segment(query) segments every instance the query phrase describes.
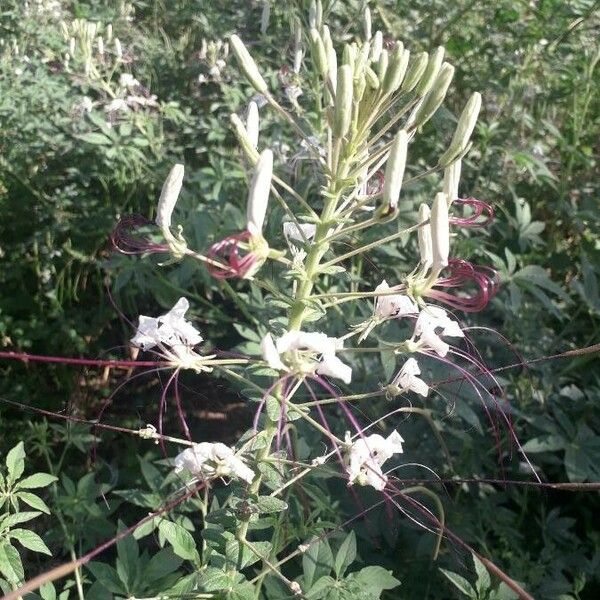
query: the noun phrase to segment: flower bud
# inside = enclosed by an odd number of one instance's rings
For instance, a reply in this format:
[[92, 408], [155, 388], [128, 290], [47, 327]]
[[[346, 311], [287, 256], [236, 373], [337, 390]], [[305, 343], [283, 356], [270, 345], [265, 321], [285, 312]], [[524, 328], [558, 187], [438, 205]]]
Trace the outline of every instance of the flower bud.
[[246, 129], [249, 141], [254, 148], [257, 148], [258, 143], [259, 131], [259, 113], [257, 104], [253, 101], [251, 101], [248, 106], [247, 116], [246, 121]]
[[309, 26], [318, 30], [320, 30], [322, 25], [323, 9], [322, 5], [321, 0], [312, 0], [311, 4], [309, 8]]
[[[406, 73], [410, 56], [410, 50], [403, 50], [403, 45], [400, 41], [396, 46], [392, 55], [390, 61], [383, 84], [383, 90], [384, 94], [390, 94], [395, 92], [400, 86]], [[410, 91], [409, 89], [405, 90], [402, 91]]]
[[317, 29], [310, 29], [311, 48], [314, 62], [320, 75], [325, 79], [326, 79], [328, 72], [328, 63], [326, 50], [321, 36], [317, 30]]
[[371, 67], [367, 67], [365, 74], [366, 79], [367, 83], [371, 89], [379, 89], [380, 83], [376, 73]]
[[[432, 263], [432, 249], [431, 224], [428, 223], [418, 228], [418, 243], [421, 260], [421, 264], [424, 266], [425, 270], [429, 269]], [[430, 220], [431, 211], [427, 205], [423, 203], [420, 205], [418, 215], [419, 223], [423, 223]]]
[[119, 39], [118, 38], [114, 38], [114, 43], [115, 53], [116, 55], [119, 60], [122, 58], [123, 54], [122, 50], [122, 46]]
[[372, 27], [371, 12], [368, 6], [364, 9], [363, 18], [363, 23], [364, 39], [368, 42], [371, 38]]
[[253, 165], [257, 163], [259, 155], [252, 143], [252, 141], [245, 126], [237, 114], [231, 114], [230, 119], [233, 126], [235, 134], [247, 158]]
[[301, 23], [298, 18], [295, 23], [294, 32], [294, 47], [293, 70], [297, 75], [300, 71], [302, 62], [303, 55], [302, 42], [302, 27]]
[[443, 192], [447, 195], [448, 206], [450, 206], [452, 202], [458, 198], [458, 193], [461, 170], [461, 160], [459, 159], [445, 168], [444, 175]]
[[456, 129], [449, 147], [440, 158], [438, 162], [441, 166], [446, 166], [465, 151], [477, 121], [477, 119], [481, 106], [481, 95], [476, 91], [470, 98], [462, 112], [457, 125]]
[[242, 41], [237, 35], [233, 34], [230, 39], [230, 42], [241, 70], [254, 88], [260, 93], [267, 93], [268, 87], [265, 81], [262, 77], [254, 60], [244, 45]]
[[349, 65], [354, 72], [357, 56], [357, 48], [355, 44], [345, 44], [343, 51], [342, 60], [342, 64]]
[[406, 164], [408, 141], [409, 137], [405, 129], [401, 129], [394, 139], [386, 165], [384, 178], [383, 197], [384, 204], [393, 210], [397, 208], [400, 193]]
[[441, 68], [433, 86], [413, 114], [409, 119], [410, 127], [415, 129], [426, 123], [433, 115], [442, 103], [452, 80], [455, 70], [453, 66], [448, 63], [444, 63]]
[[389, 63], [389, 52], [384, 49], [381, 53], [379, 60], [377, 64], [377, 68], [376, 73], [379, 81], [382, 82], [384, 81]]
[[419, 81], [428, 63], [428, 52], [422, 52], [414, 58], [409, 66], [405, 77], [401, 87], [401, 91], [406, 93], [412, 91]]
[[113, 27], [111, 23], [108, 23], [106, 27], [106, 41], [109, 42], [112, 40], [113, 34]]
[[102, 36], [100, 36], [97, 38], [97, 42], [98, 54], [101, 56], [105, 55], [104, 54], [104, 41]]
[[266, 34], [268, 27], [270, 15], [270, 0], [263, 0], [263, 6], [261, 14], [261, 21], [260, 30], [262, 35]]
[[156, 223], [163, 231], [168, 230], [171, 226], [171, 216], [179, 196], [184, 175], [184, 166], [181, 164], [175, 164], [172, 168], [168, 176], [163, 185], [158, 203], [157, 210]]
[[378, 62], [383, 48], [383, 36], [382, 31], [378, 30], [373, 37], [371, 45], [371, 60], [374, 62]]
[[432, 260], [434, 269], [439, 270], [448, 265], [449, 245], [449, 226], [448, 205], [445, 193], [437, 193], [431, 211]]
[[349, 132], [352, 115], [353, 91], [353, 74], [350, 65], [343, 65], [338, 69], [337, 78], [336, 95], [334, 109], [333, 135], [337, 138], [342, 138]]
[[327, 64], [328, 74], [334, 89], [337, 84], [337, 56], [332, 41], [329, 28], [324, 24], [322, 37], [327, 59]]
[[261, 236], [269, 198], [271, 184], [273, 163], [273, 154], [270, 149], [266, 149], [260, 154], [249, 190], [247, 209], [247, 228], [252, 236]]
[[439, 46], [434, 53], [429, 59], [426, 67], [416, 89], [416, 94], [421, 97], [425, 96], [432, 87], [440, 70], [444, 57], [445, 52], [444, 47]]

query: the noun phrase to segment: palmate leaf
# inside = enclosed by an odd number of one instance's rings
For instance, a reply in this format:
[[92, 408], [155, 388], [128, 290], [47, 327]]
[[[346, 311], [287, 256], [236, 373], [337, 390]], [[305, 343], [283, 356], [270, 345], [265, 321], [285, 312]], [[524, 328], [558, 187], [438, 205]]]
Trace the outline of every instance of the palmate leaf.
[[19, 553], [16, 548], [15, 548], [7, 542], [2, 542], [0, 545], [0, 573], [10, 582], [15, 584], [21, 582], [24, 578], [24, 571], [21, 559]]
[[32, 489], [45, 487], [56, 481], [57, 481], [57, 477], [47, 473], [39, 472], [25, 478], [18, 482], [15, 487], [17, 489]]
[[19, 442], [16, 446], [11, 449], [6, 456], [5, 463], [8, 470], [8, 482], [12, 484], [18, 479], [20, 478], [24, 470], [24, 460], [26, 455], [24, 450], [24, 446], [23, 442]]
[[19, 542], [23, 546], [29, 550], [51, 556], [52, 554], [40, 536], [36, 533], [25, 529], [17, 528], [10, 531], [9, 537]]

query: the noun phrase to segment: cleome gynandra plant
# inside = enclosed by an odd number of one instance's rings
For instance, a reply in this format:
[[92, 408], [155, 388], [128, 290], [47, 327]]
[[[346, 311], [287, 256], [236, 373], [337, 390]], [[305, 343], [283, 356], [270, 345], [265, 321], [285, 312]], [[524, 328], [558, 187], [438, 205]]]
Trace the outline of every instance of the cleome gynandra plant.
[[[390, 518], [409, 516], [440, 537], [444, 536], [467, 551], [472, 549], [446, 529], [438, 498], [422, 486], [406, 486], [393, 472], [400, 467], [405, 434], [392, 417], [429, 416], [417, 403], [437, 387], [426, 375], [424, 363], [440, 362], [473, 387], [491, 418], [509, 422], [473, 371], [486, 371], [455, 311], [480, 312], [498, 290], [495, 271], [452, 255], [450, 239], [466, 227], [486, 226], [493, 216], [491, 207], [480, 200], [459, 197], [460, 162], [468, 150], [482, 100], [477, 92], [467, 101], [446, 151], [434, 160], [432, 168], [409, 177], [411, 149], [422, 128], [442, 104], [455, 72], [441, 47], [432, 52], [412, 53], [401, 41], [385, 39], [381, 31], [372, 34], [369, 9], [363, 13], [363, 31], [339, 48], [334, 45], [319, 2], [313, 2], [308, 18], [295, 20], [290, 63], [279, 72], [286, 92], [278, 99], [242, 40], [233, 34], [228, 42], [240, 69], [255, 91], [244, 118], [230, 117], [249, 177], [246, 228], [202, 249], [192, 248], [175, 209], [184, 178], [184, 166], [175, 164], [165, 183], [158, 203], [156, 221], [164, 241], [140, 234], [152, 224], [134, 215], [121, 220], [112, 236], [116, 249], [130, 254], [168, 253], [171, 261], [192, 260], [219, 280], [238, 280], [237, 287], [263, 299], [257, 330], [248, 334], [254, 353], [214, 349], [186, 317], [190, 302], [183, 296], [169, 312], [158, 317], [141, 316], [131, 343], [173, 371], [160, 402], [159, 427], [147, 435], [163, 439], [163, 415], [169, 390], [174, 394], [187, 448], [174, 458], [174, 474], [185, 482], [184, 489], [204, 491], [189, 501], [202, 519], [202, 549], [186, 547], [161, 530], [180, 556], [191, 562], [196, 572], [178, 583], [178, 593], [197, 592], [208, 598], [377, 598], [400, 583], [388, 571], [375, 565], [347, 573], [357, 555], [354, 533], [342, 538], [338, 526], [298, 525], [292, 505], [310, 514], [328, 477], [344, 481], [357, 506], [357, 519], [369, 519], [362, 488], [374, 488], [382, 503], [398, 509]], [[179, 373], [185, 370], [227, 379], [256, 406], [253, 427], [232, 447], [220, 442], [191, 440], [177, 390]], [[389, 271], [377, 286], [365, 288], [360, 277], [348, 275], [347, 264], [374, 248], [415, 239], [414, 268], [409, 272]], [[268, 111], [297, 137], [293, 168], [260, 141], [260, 111]], [[401, 208], [401, 191], [417, 181], [439, 173], [439, 191], [418, 208], [418, 218], [409, 223]], [[352, 384], [365, 368], [374, 369], [382, 360], [395, 365], [395, 375], [387, 380], [382, 369], [376, 388], [356, 394]], [[366, 423], [359, 404], [385, 398], [393, 409]], [[307, 481], [318, 482], [308, 494], [301, 491]], [[414, 497], [420, 495], [436, 507], [431, 509]], [[360, 308], [345, 320], [349, 304]], [[519, 586], [506, 577], [519, 595]], [[312, 443], [298, 444], [300, 436]]]

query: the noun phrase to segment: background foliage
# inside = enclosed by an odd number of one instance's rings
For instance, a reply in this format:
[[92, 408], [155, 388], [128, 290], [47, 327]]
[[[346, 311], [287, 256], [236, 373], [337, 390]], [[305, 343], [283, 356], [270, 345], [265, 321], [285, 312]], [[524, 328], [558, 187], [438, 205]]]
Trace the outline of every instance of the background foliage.
[[[259, 34], [260, 3], [178, 0], [171, 2], [23, 2], [6, 0], [0, 9], [0, 287], [0, 346], [42, 354], [73, 355], [127, 354], [121, 346], [132, 332], [109, 299], [128, 317], [168, 306], [185, 290], [205, 336], [222, 348], [254, 344], [255, 311], [268, 309], [256, 289], [214, 281], [185, 262], [156, 269], [156, 261], [114, 256], [106, 240], [119, 215], [137, 211], [151, 218], [158, 190], [173, 161], [187, 166], [183, 200], [188, 239], [201, 248], [243, 225], [245, 177], [228, 120], [229, 112], [242, 112], [251, 94], [229, 57], [215, 75], [216, 57], [202, 54], [202, 40], [217, 41], [239, 30], [282, 97], [277, 71], [290, 56], [290, 8], [275, 3], [266, 35]], [[600, 309], [599, 177], [598, 3], [591, 0], [481, 3], [466, 0], [393, 2], [371, 2], [375, 25], [420, 51], [443, 44], [457, 70], [454, 92], [427, 127], [409, 167], [419, 173], [446, 144], [458, 112], [471, 91], [480, 90], [485, 99], [473, 149], [463, 165], [462, 193], [494, 204], [497, 220], [484, 239], [481, 234], [461, 240], [461, 254], [492, 264], [501, 272], [503, 288], [486, 312], [466, 321], [502, 332], [511, 345], [487, 330], [474, 335], [490, 367], [519, 362], [514, 350], [529, 359], [585, 346], [598, 340]], [[32, 525], [44, 539], [24, 555], [25, 577], [86, 551], [163, 500], [171, 487], [161, 453], [140, 440], [101, 434], [96, 461], [92, 463], [93, 434], [87, 429], [30, 419], [18, 410], [0, 407], [0, 433], [5, 454], [23, 437], [33, 470], [49, 471], [41, 494], [55, 519], [40, 513]], [[467, 483], [445, 487], [445, 505], [452, 528], [542, 599], [595, 598], [600, 588], [600, 537], [597, 524], [598, 495]], [[600, 382], [593, 355], [503, 372], [515, 429], [544, 481], [599, 481]], [[438, 563], [431, 563], [432, 538], [409, 522], [381, 511], [353, 528], [360, 543], [359, 562], [392, 569], [403, 585], [389, 597], [447, 598], [461, 590], [472, 598], [509, 597], [448, 543]], [[159, 594], [191, 572], [200, 535], [191, 507], [174, 512], [157, 536], [122, 542], [114, 555], [104, 554], [81, 575], [91, 597]], [[413, 419], [405, 425], [409, 459], [423, 463], [443, 477], [524, 477], [508, 456], [499, 456], [480, 406], [465, 390], [448, 389], [452, 402], [435, 399], [428, 405], [453, 460], [451, 464], [423, 424]], [[1, 363], [0, 393], [7, 399], [93, 418], [116, 383], [113, 373], [79, 372], [70, 368]], [[244, 397], [221, 382], [193, 380], [186, 399], [196, 437], [229, 440], [249, 424]], [[96, 78], [86, 74], [85, 57], [75, 53], [65, 68], [69, 42], [60, 23], [76, 18], [111, 25], [123, 48], [124, 61], [115, 63], [116, 48], [108, 44]], [[321, 508], [307, 517], [297, 505], [298, 536], [308, 536], [357, 512], [340, 488], [310, 482], [304, 491]], [[136, 427], [155, 418], [158, 384], [144, 380], [119, 395], [109, 415]], [[379, 283], [378, 265], [395, 264], [400, 273], [413, 249], [405, 244], [393, 250], [374, 250], [368, 261], [352, 263], [348, 276], [358, 283]], [[112, 115], [107, 105], [124, 94], [120, 74], [131, 73], [157, 102]], [[262, 133], [280, 157], [298, 158], [299, 149], [274, 115], [264, 113]], [[341, 550], [354, 543], [342, 536], [317, 549], [332, 566], [317, 575], [341, 581], [351, 591]], [[355, 31], [359, 2], [338, 2], [329, 21], [339, 39]], [[422, 198], [430, 198], [439, 178], [433, 175], [406, 191], [403, 209], [408, 220]], [[268, 598], [284, 598], [275, 581], [268, 581]], [[293, 567], [306, 578], [316, 576], [299, 560]], [[359, 388], [368, 384], [369, 365], [365, 363]], [[206, 423], [213, 409], [226, 420]], [[92, 101], [91, 112], [81, 108], [84, 96]], [[224, 332], [235, 322], [239, 338]], [[379, 406], [369, 406], [369, 415], [380, 414]], [[48, 546], [52, 559], [38, 553]]]

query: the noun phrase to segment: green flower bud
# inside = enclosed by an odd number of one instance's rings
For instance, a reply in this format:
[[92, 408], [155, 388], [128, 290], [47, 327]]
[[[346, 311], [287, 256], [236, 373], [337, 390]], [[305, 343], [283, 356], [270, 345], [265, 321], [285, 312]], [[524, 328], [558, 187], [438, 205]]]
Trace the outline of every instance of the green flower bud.
[[380, 85], [379, 79], [378, 79], [377, 75], [373, 69], [368, 66], [365, 72], [366, 81], [371, 89], [378, 89]]
[[320, 75], [325, 79], [328, 73], [328, 65], [326, 49], [320, 34], [316, 29], [311, 29], [309, 34], [311, 41], [311, 48], [314, 62]]
[[417, 95], [423, 97], [430, 91], [435, 82], [441, 67], [444, 57], [445, 52], [444, 47], [439, 46], [428, 60], [427, 66], [417, 86], [416, 91]]
[[348, 64], [354, 72], [356, 62], [357, 54], [357, 48], [355, 44], [345, 44], [343, 51], [342, 60], [342, 64]]
[[352, 116], [353, 88], [353, 75], [352, 70], [349, 65], [343, 65], [338, 69], [337, 78], [336, 95], [334, 109], [333, 135], [337, 138], [343, 138], [348, 132], [350, 127]]
[[[383, 90], [384, 94], [390, 94], [395, 92], [400, 86], [406, 73], [410, 56], [410, 50], [404, 50], [402, 43], [398, 43], [391, 57], [389, 66], [383, 84]], [[411, 91], [409, 90], [403, 90], [404, 91]]]
[[259, 156], [259, 154], [253, 145], [249, 135], [244, 124], [237, 114], [231, 114], [230, 119], [234, 129], [234, 132], [243, 150], [249, 161], [253, 165], [257, 163]]
[[253, 87], [260, 93], [267, 93], [268, 87], [265, 81], [262, 77], [255, 62], [241, 40], [237, 35], [233, 34], [230, 39], [230, 42], [236, 56], [236, 58], [241, 69], [244, 74]]
[[372, 23], [371, 16], [371, 12], [368, 6], [364, 9], [363, 18], [363, 23], [364, 37], [367, 42], [371, 39]]
[[433, 86], [409, 120], [411, 129], [414, 129], [423, 125], [429, 120], [441, 105], [447, 92], [455, 71], [454, 67], [448, 63], [444, 63], [441, 68]]
[[407, 149], [409, 137], [405, 129], [398, 132], [393, 142], [386, 165], [384, 178], [383, 197], [383, 201], [385, 206], [393, 210], [397, 208], [400, 193], [405, 169], [407, 154]]
[[389, 62], [389, 55], [388, 51], [384, 49], [381, 53], [377, 66], [376, 74], [380, 82], [384, 81]]
[[470, 98], [462, 112], [457, 125], [456, 129], [449, 147], [440, 158], [438, 164], [445, 167], [462, 154], [466, 149], [475, 126], [481, 106], [481, 95], [476, 91]]
[[422, 52], [414, 58], [409, 67], [401, 87], [401, 91], [406, 93], [412, 91], [419, 81], [428, 63], [428, 59], [429, 57], [427, 52]]

